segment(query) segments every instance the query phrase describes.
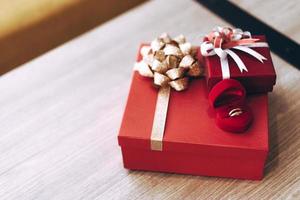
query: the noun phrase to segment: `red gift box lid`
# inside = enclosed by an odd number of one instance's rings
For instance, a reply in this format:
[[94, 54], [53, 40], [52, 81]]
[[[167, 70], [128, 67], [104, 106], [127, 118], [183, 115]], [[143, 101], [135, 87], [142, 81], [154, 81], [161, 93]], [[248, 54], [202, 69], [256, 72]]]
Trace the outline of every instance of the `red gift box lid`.
[[[212, 147], [221, 151], [228, 151], [234, 154], [235, 150], [251, 150], [268, 152], [268, 99], [267, 94], [254, 95], [247, 98], [247, 103], [253, 111], [254, 120], [250, 128], [243, 134], [234, 134], [223, 131], [215, 125], [214, 111], [209, 105], [205, 80], [201, 79], [196, 79], [191, 81], [187, 90], [181, 92], [171, 91], [163, 142], [163, 151], [189, 152], [194, 153], [200, 152], [208, 148]], [[123, 147], [150, 150], [150, 136], [152, 128], [158, 89], [153, 86], [151, 79], [140, 76], [138, 72], [134, 72], [127, 102], [118, 138], [119, 144]]]
[[[248, 72], [244, 71], [242, 74], [237, 66], [237, 65], [232, 58], [228, 55], [228, 61], [230, 69], [230, 77], [239, 81], [243, 84], [247, 91], [247, 93], [268, 92], [272, 91], [273, 87], [276, 82], [276, 73], [273, 64], [269, 47], [257, 47], [255, 48], [251, 48], [268, 59], [262, 63], [258, 60], [252, 56], [242, 51], [237, 50], [233, 50], [240, 58], [248, 69]], [[222, 80], [222, 75], [221, 68], [220, 59], [217, 55], [204, 57], [203, 56], [204, 64], [206, 67], [206, 77], [209, 90], [218, 82]], [[260, 40], [257, 42], [266, 42], [266, 37], [263, 35], [252, 36]]]

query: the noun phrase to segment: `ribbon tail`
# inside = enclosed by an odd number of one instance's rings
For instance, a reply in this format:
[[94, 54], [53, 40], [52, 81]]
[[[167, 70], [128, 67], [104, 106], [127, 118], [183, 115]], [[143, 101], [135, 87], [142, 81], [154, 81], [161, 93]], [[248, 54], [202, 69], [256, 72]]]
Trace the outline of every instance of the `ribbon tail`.
[[[256, 43], [246, 44], [246, 46], [251, 48], [262, 47], [269, 47], [269, 45], [265, 42], [254, 42]], [[243, 46], [242, 44], [241, 46]]]
[[230, 73], [228, 61], [227, 57], [222, 57], [224, 58], [220, 58], [221, 68], [222, 74], [222, 78], [225, 79], [229, 79], [230, 77]]
[[263, 63], [263, 60], [267, 60], [267, 58], [266, 58], [257, 52], [252, 49], [248, 48], [250, 47], [242, 46], [237, 46], [232, 48], [243, 51], [251, 55], [257, 59], [261, 62]]
[[242, 60], [241, 60], [237, 54], [232, 51], [228, 49], [224, 50], [231, 56], [237, 65], [239, 69], [241, 72], [242, 74], [243, 70], [248, 71], [245, 65]]
[[170, 95], [170, 89], [172, 89], [168, 86], [164, 87], [161, 87], [158, 92], [158, 94], [155, 111], [153, 125], [151, 135], [151, 150], [158, 151], [162, 151], [163, 147], [163, 139], [167, 114], [169, 101]]

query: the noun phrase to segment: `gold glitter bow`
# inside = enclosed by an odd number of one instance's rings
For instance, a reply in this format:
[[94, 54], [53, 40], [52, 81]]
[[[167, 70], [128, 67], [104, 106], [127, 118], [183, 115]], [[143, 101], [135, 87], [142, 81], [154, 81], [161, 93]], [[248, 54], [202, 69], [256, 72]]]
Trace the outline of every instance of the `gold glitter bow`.
[[203, 75], [204, 70], [199, 65], [197, 58], [197, 48], [191, 45], [191, 43], [187, 42], [185, 36], [182, 35], [172, 38], [164, 32], [161, 36], [153, 40], [150, 46], [143, 46], [140, 52], [142, 56], [142, 60], [135, 64], [135, 69], [143, 76], [153, 78], [154, 85], [159, 88], [151, 136], [151, 149], [153, 150], [162, 151], [162, 143], [167, 112], [170, 93], [170, 88], [180, 91], [187, 89], [190, 76], [191, 77], [199, 77]]

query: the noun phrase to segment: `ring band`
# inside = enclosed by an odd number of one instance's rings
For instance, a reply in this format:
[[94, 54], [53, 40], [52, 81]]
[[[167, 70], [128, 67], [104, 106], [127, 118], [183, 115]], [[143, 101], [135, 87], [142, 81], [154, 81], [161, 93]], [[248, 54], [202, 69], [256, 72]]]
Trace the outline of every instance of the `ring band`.
[[240, 108], [235, 108], [231, 110], [230, 109], [229, 115], [230, 117], [237, 116], [243, 113], [242, 109]]

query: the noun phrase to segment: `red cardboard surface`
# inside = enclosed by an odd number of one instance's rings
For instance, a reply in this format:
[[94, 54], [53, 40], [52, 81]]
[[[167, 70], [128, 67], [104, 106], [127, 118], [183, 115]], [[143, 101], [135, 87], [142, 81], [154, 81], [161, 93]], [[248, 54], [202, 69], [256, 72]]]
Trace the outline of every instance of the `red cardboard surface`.
[[[256, 51], [268, 59], [262, 63], [258, 60], [252, 56], [244, 52], [237, 50], [232, 50], [238, 54], [238, 55], [244, 63], [248, 70], [248, 72], [241, 73], [239, 69], [236, 64], [232, 58], [228, 56], [228, 58], [230, 69], [230, 77], [238, 80], [243, 84], [247, 91], [247, 93], [261, 93], [268, 92], [272, 91], [273, 87], [276, 81], [276, 75], [271, 56], [269, 48], [263, 47], [265, 48], [251, 48]], [[206, 68], [206, 75], [207, 83], [209, 90], [217, 83], [222, 80], [222, 75], [220, 62], [220, 58], [216, 55], [213, 56], [203, 57], [204, 64]], [[260, 39], [259, 42], [266, 42], [265, 36], [261, 35], [257, 36], [252, 37]]]

